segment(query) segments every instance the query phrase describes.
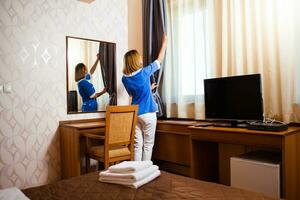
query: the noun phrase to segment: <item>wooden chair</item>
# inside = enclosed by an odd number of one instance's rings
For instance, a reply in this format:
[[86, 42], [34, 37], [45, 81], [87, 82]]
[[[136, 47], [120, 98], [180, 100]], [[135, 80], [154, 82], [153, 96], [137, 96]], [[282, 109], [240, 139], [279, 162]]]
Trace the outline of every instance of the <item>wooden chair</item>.
[[[135, 128], [137, 121], [137, 116], [138, 108], [137, 104], [132, 106], [108, 106], [106, 112], [105, 138], [101, 135], [89, 134], [85, 134], [86, 138], [86, 171], [88, 172], [90, 165], [90, 158], [97, 160], [104, 163], [104, 168], [107, 169], [110, 165], [110, 163], [117, 163], [121, 161], [128, 160], [133, 160], [133, 152], [134, 138]], [[91, 146], [91, 140], [104, 140], [104, 145]]]

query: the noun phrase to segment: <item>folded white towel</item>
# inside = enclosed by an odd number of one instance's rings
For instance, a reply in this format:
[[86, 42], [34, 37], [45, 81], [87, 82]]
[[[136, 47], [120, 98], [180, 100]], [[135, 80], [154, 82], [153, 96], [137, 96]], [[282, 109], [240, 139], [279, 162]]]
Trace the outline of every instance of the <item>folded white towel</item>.
[[111, 166], [108, 168], [109, 172], [116, 173], [133, 173], [149, 167], [153, 164], [152, 161], [124, 161], [124, 162]]
[[157, 177], [160, 176], [160, 172], [161, 171], [157, 170], [155, 172], [148, 176], [143, 179], [133, 183], [130, 183], [122, 181], [118, 181], [102, 180], [102, 179], [100, 176], [99, 181], [103, 182], [110, 183], [118, 184], [126, 186], [137, 189], [138, 188], [143, 185], [151, 181]]
[[158, 166], [154, 165], [151, 166], [145, 169], [141, 170], [137, 172], [124, 174], [122, 173], [112, 173], [108, 170], [100, 172], [99, 174], [101, 178], [101, 180], [116, 181], [120, 181], [129, 183], [133, 183], [137, 181], [141, 180], [153, 173], [159, 169]]
[[10, 188], [2, 189], [0, 191], [0, 199], [3, 200], [28, 200], [30, 199], [26, 197], [18, 188], [14, 187]]

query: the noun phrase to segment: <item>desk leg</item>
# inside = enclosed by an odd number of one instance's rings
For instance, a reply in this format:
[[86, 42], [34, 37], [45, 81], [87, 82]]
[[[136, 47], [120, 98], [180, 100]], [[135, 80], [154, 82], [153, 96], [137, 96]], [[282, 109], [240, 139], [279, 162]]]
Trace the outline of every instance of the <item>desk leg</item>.
[[300, 171], [299, 173], [300, 165], [300, 133], [296, 133], [298, 134], [294, 134], [286, 136], [285, 137], [283, 141], [283, 147], [282, 151], [283, 161], [282, 165], [283, 175], [282, 179], [283, 189], [283, 196], [288, 200], [296, 200], [300, 199]]
[[191, 161], [191, 176], [194, 178], [206, 181], [217, 182], [219, 181], [218, 166], [218, 143], [209, 142], [205, 142], [193, 140], [191, 142], [191, 150], [192, 154]]
[[70, 128], [65, 127], [61, 128], [61, 154], [62, 174], [62, 178], [68, 178], [81, 175], [80, 174], [80, 147], [79, 134], [71, 128]]
[[230, 158], [236, 156], [240, 155], [246, 152], [246, 147], [243, 145], [229, 144], [219, 143], [219, 179], [221, 184], [228, 185], [230, 186], [231, 181], [230, 178]]

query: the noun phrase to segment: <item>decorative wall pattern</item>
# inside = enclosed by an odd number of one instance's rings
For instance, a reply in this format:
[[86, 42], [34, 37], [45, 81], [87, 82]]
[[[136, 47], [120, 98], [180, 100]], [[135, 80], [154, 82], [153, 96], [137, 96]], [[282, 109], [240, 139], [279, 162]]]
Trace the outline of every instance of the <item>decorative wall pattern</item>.
[[[0, 0], [0, 84], [12, 84], [12, 94], [0, 94], [0, 188], [15, 186], [22, 188], [43, 184], [60, 179], [60, 150], [58, 124], [60, 120], [104, 117], [102, 113], [94, 114], [67, 115], [66, 107], [65, 36], [68, 35], [117, 42], [117, 64], [119, 68], [119, 80], [121, 75], [122, 57], [128, 46], [127, 0], [97, 0], [90, 4], [83, 3], [75, 0]], [[121, 96], [124, 91], [119, 81], [119, 92]]]

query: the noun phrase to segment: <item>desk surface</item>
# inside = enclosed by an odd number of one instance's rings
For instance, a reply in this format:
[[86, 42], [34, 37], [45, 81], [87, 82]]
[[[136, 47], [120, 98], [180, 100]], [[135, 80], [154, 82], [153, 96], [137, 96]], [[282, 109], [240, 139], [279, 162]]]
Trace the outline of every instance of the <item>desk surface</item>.
[[191, 126], [197, 124], [199, 124], [199, 122], [192, 120], [158, 120], [157, 123], [160, 124], [173, 124], [178, 125]]
[[300, 127], [289, 127], [288, 130], [284, 131], [277, 132], [275, 131], [267, 131], [251, 130], [244, 128], [236, 128], [218, 127], [201, 127], [189, 126], [190, 129], [195, 130], [204, 130], [216, 132], [220, 132], [241, 134], [247, 134], [264, 135], [283, 136], [285, 136], [299, 132], [300, 128]]
[[[267, 131], [249, 130], [245, 128], [237, 128], [217, 127], [196, 127], [192, 125], [197, 124], [199, 124], [199, 122], [190, 120], [186, 121], [174, 120], [158, 120], [157, 124], [174, 124], [178, 125], [189, 126], [188, 128], [192, 129], [193, 130], [205, 130], [217, 132], [226, 132], [235, 133], [242, 134], [240, 133], [249, 134], [254, 134], [280, 136], [284, 136], [292, 134], [299, 131], [300, 127], [289, 127], [288, 130], [284, 131], [277, 132], [273, 131]], [[88, 122], [72, 123], [68, 124], [68, 123], [60, 125], [63, 127], [67, 127], [79, 129], [97, 128], [101, 128], [105, 127], [105, 121], [97, 121], [93, 122]]]
[[67, 127], [81, 129], [96, 128], [100, 128], [105, 127], [105, 121], [98, 121], [94, 122], [86, 122], [76, 123], [64, 124], [60, 125], [63, 127]]

